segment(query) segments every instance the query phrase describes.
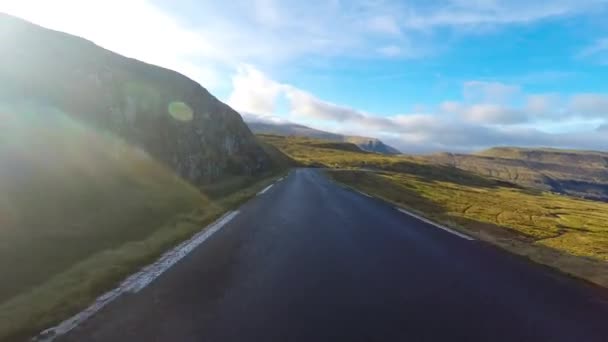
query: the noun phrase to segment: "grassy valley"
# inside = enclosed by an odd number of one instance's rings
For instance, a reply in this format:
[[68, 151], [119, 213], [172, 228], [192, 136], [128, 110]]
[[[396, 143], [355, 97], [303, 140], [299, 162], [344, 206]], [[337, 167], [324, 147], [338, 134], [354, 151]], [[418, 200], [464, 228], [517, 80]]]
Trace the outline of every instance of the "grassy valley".
[[348, 144], [330, 146], [321, 141], [307, 138], [267, 136], [260, 137], [277, 147], [303, 165], [330, 168], [329, 175], [337, 181], [359, 189], [419, 213], [434, 220], [465, 232], [541, 263], [558, 268], [566, 272], [608, 287], [608, 225], [608, 204], [561, 195], [538, 189], [525, 187], [495, 178], [488, 178], [444, 164], [434, 163], [420, 157], [390, 156], [352, 151]]

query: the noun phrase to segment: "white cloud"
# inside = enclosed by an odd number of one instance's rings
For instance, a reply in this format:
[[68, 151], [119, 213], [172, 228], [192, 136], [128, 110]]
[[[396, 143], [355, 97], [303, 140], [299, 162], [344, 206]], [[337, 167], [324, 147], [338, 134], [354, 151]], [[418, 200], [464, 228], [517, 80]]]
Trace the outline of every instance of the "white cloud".
[[411, 14], [410, 19], [406, 22], [409, 27], [421, 29], [426, 29], [438, 27], [472, 27], [522, 24], [552, 18], [571, 15], [595, 10], [607, 2], [603, 0], [589, 0], [585, 1], [567, 0], [540, 0], [536, 1], [516, 0], [477, 0], [473, 1], [457, 0], [449, 0], [436, 2]]
[[[276, 103], [279, 98], [284, 97], [287, 101], [291, 119], [305, 123], [325, 124], [332, 129], [339, 129], [343, 132], [349, 130], [358, 134], [364, 132], [381, 135], [392, 134], [406, 135], [420, 139], [428, 132], [447, 122], [449, 126], [460, 127], [464, 124], [472, 126], [486, 127], [493, 126], [505, 129], [511, 125], [532, 125], [536, 122], [550, 120], [558, 116], [565, 120], [580, 116], [580, 110], [584, 111], [587, 118], [597, 119], [602, 98], [583, 94], [573, 97], [570, 106], [560, 106], [566, 102], [554, 94], [544, 94], [522, 95], [519, 87], [490, 82], [473, 81], [464, 83], [466, 102], [445, 101], [431, 114], [400, 115], [385, 117], [372, 114], [349, 107], [322, 100], [310, 93], [292, 86], [273, 81], [255, 69], [249, 67], [235, 76], [235, 89], [228, 102], [243, 112], [250, 113], [276, 114]], [[515, 94], [523, 98], [524, 104], [518, 107], [504, 102]], [[483, 100], [488, 102], [469, 103], [475, 99]], [[570, 107], [577, 107], [579, 111], [575, 112]], [[446, 127], [443, 131], [451, 131]]]
[[364, 115], [353, 109], [333, 104], [328, 102], [322, 101], [307, 92], [294, 88], [290, 88], [287, 92], [286, 96], [289, 101], [291, 114], [295, 116], [321, 120], [325, 120], [341, 122], [364, 119]]
[[377, 50], [381, 55], [388, 57], [396, 57], [401, 55], [402, 51], [400, 47], [396, 45], [388, 45], [382, 47]]
[[516, 109], [494, 104], [477, 104], [466, 107], [462, 114], [463, 118], [474, 123], [491, 124], [511, 124], [524, 122], [528, 120], [526, 113]]
[[530, 95], [527, 97], [525, 110], [531, 114], [531, 116], [538, 118], [549, 117], [559, 112], [559, 107], [562, 101], [558, 95], [554, 94], [536, 94], [534, 95]]
[[516, 95], [520, 92], [519, 86], [509, 85], [498, 82], [476, 81], [469, 81], [464, 83], [463, 88], [463, 95], [466, 100], [471, 102], [500, 103], [506, 102]]
[[[470, 103], [447, 101], [440, 104], [436, 110], [424, 113], [416, 113], [396, 115], [385, 117], [322, 100], [310, 93], [287, 84], [266, 80], [259, 82], [260, 74], [256, 71], [250, 70], [237, 77], [249, 77], [253, 80], [240, 83], [249, 87], [239, 88], [238, 92], [257, 94], [263, 98], [266, 108], [272, 108], [279, 97], [284, 97], [288, 103], [291, 122], [297, 122], [333, 132], [378, 137], [406, 152], [461, 151], [471, 151], [498, 145], [547, 146], [570, 148], [599, 149], [605, 148], [605, 131], [608, 120], [595, 129], [564, 133], [549, 133], [526, 124], [559, 117], [568, 125], [568, 121], [580, 115], [572, 111], [570, 107], [576, 107], [580, 110], [586, 110], [586, 117], [597, 120], [604, 100], [608, 99], [599, 94], [582, 94], [576, 95], [566, 101], [555, 94], [520, 94], [523, 100], [523, 105], [515, 107], [502, 103]], [[519, 87], [493, 84], [468, 83], [474, 88], [481, 88], [482, 98], [501, 101], [505, 94], [520, 93]], [[252, 116], [246, 113], [246, 119], [253, 121], [285, 121], [284, 118], [272, 115]], [[251, 111], [257, 106], [257, 101], [248, 101], [254, 105], [242, 110]], [[278, 89], [278, 91], [259, 92], [255, 89]]]
[[280, 117], [274, 116], [276, 115], [266, 114], [259, 114], [255, 113], [241, 112], [241, 115], [244, 121], [249, 122], [275, 123], [276, 124], [285, 123], [289, 123], [290, 121]]
[[525, 114], [521, 111], [498, 104], [485, 103], [471, 104], [473, 105], [452, 101], [441, 103], [439, 108], [442, 113], [453, 115], [469, 122], [483, 124], [492, 124], [496, 125], [503, 124], [511, 124], [525, 122], [526, 120]]
[[604, 94], [579, 94], [571, 97], [569, 106], [572, 113], [578, 116], [583, 117], [595, 118], [608, 119], [608, 95]]
[[265, 115], [274, 114], [276, 111], [277, 98], [283, 90], [283, 85], [269, 78], [263, 73], [250, 65], [240, 65], [232, 80], [233, 90], [227, 102], [232, 107], [238, 111]]
[[281, 25], [282, 21], [282, 17], [279, 9], [275, 0], [254, 0], [255, 15], [258, 23], [264, 25], [271, 27], [277, 27]]
[[124, 55], [181, 72], [209, 87], [213, 87], [222, 82], [221, 69], [217, 62], [226, 57], [200, 33], [187, 28], [172, 16], [146, 1], [141, 0], [125, 1], [116, 0], [98, 1], [59, 0], [49, 1], [20, 0], [8, 0], [0, 3], [0, 11], [20, 17], [46, 27], [80, 36], [90, 40], [103, 47]]
[[583, 49], [579, 54], [580, 57], [588, 57], [596, 55], [602, 53], [608, 53], [608, 38], [604, 38], [596, 40], [593, 44], [592, 44]]
[[372, 115], [349, 107], [339, 105], [322, 100], [302, 90], [289, 86], [286, 90], [286, 97], [289, 102], [291, 116], [298, 119], [322, 121], [362, 127], [379, 131], [393, 128], [393, 124], [392, 120], [379, 116]]
[[373, 17], [369, 19], [367, 24], [370, 30], [370, 31], [384, 34], [393, 35], [401, 35], [401, 30], [395, 19], [391, 16], [384, 16], [379, 16]]
[[[458, 30], [463, 26], [490, 25], [496, 26], [531, 22], [551, 17], [591, 11], [607, 1], [541, 0], [532, 2], [520, 0], [488, 1], [437, 0], [432, 2], [405, 2], [394, 0], [327, 1], [323, 0], [300, 1], [294, 0], [249, 0], [189, 2], [177, 4], [139, 0], [93, 0], [89, 1], [67, 0], [42, 1], [36, 0], [3, 0], [0, 4], [0, 11], [16, 15], [48, 27], [83, 36], [105, 47], [123, 54], [184, 72], [206, 84], [217, 81], [218, 76], [226, 76], [222, 67], [230, 69], [241, 63], [266, 66], [312, 56], [317, 58], [339, 56], [409, 58], [426, 55], [433, 45], [433, 30], [447, 28]], [[184, 11], [191, 13], [191, 17], [184, 16]], [[180, 15], [174, 12], [182, 6]], [[379, 40], [383, 47], [377, 48]]]
[[592, 43], [582, 49], [575, 57], [586, 60], [603, 65], [608, 65], [608, 37], [604, 37], [596, 40]]

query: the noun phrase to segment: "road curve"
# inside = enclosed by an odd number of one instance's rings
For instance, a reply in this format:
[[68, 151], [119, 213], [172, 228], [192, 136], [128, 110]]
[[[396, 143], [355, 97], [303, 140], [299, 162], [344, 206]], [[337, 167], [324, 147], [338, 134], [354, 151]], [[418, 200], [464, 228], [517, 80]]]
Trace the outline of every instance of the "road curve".
[[125, 293], [90, 319], [59, 339], [63, 341], [432, 341], [608, 341], [608, 297], [606, 291], [569, 278], [544, 267], [535, 265], [479, 241], [470, 241], [411, 217], [382, 202], [336, 185], [323, 176], [322, 172], [308, 169], [298, 169], [242, 207], [238, 215], [196, 249], [138, 293]]

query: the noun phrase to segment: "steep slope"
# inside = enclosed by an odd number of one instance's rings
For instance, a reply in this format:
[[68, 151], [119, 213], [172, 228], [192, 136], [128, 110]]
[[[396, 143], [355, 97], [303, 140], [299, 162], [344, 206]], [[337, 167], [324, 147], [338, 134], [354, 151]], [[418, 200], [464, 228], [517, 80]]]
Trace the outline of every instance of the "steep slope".
[[[3, 122], [0, 152], [0, 274], [5, 281], [0, 282], [0, 303], [14, 295], [23, 292], [95, 253], [108, 248], [117, 248], [128, 241], [137, 240], [147, 236], [178, 214], [206, 208], [210, 202], [196, 188], [179, 178], [169, 169], [140, 149], [134, 147], [115, 137], [97, 132], [56, 111], [51, 111], [38, 107], [5, 106], [0, 106]], [[20, 267], [15, 267], [15, 260], [22, 260]]]
[[311, 128], [303, 125], [288, 123], [279, 123], [257, 122], [250, 121], [246, 123], [255, 134], [270, 134], [288, 136], [298, 136], [340, 142], [346, 142], [354, 144], [358, 146], [364, 151], [385, 154], [400, 154], [401, 152], [394, 148], [385, 144], [380, 140], [375, 138], [355, 136], [347, 136], [323, 131]]
[[236, 112], [210, 95], [204, 88], [180, 74], [120, 56], [79, 38], [46, 29], [0, 13], [0, 279], [0, 340], [23, 340], [89, 305], [95, 297], [169, 248], [197, 232], [209, 222], [267, 185], [261, 178], [291, 161], [272, 146], [261, 146]]
[[608, 153], [588, 151], [581, 151], [550, 149], [540, 149], [505, 147], [500, 147], [482, 151], [472, 155], [444, 153], [422, 157], [426, 160], [455, 167], [483, 175], [506, 180], [525, 186], [592, 199], [608, 200]]
[[114, 134], [141, 148], [188, 180], [197, 184], [204, 184], [227, 175], [253, 174], [270, 168], [271, 160], [258, 144], [238, 113], [214, 97], [199, 84], [178, 73], [121, 56], [101, 48], [86, 40], [46, 29], [0, 13], [0, 101], [21, 101], [58, 109], [73, 118], [99, 130]]

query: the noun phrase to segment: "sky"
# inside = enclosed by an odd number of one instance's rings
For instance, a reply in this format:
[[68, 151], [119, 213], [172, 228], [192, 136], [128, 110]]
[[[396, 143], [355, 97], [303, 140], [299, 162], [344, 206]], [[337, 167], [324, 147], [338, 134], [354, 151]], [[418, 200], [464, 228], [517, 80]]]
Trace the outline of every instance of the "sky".
[[377, 137], [407, 153], [425, 153], [441, 151], [468, 152], [499, 145], [549, 147], [608, 150], [608, 0], [401, 0], [248, 0], [219, 1], [181, 0], [53, 0], [0, 0], [0, 11], [20, 17], [46, 27], [80, 36], [121, 54], [178, 71], [199, 82], [213, 94], [240, 112], [246, 120], [298, 123], [333, 132]]

